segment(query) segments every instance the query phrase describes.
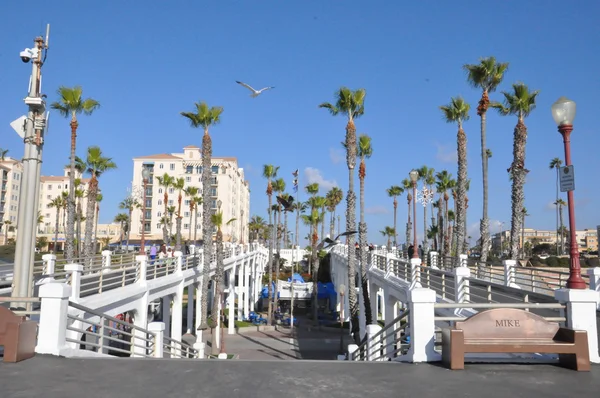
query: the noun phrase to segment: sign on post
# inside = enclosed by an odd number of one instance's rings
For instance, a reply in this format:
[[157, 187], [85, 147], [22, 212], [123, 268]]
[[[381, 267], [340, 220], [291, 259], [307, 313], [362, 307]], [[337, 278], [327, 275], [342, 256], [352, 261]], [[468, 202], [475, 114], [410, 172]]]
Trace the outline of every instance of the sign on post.
[[566, 192], [575, 190], [574, 172], [574, 168], [573, 164], [568, 166], [560, 167], [560, 192]]

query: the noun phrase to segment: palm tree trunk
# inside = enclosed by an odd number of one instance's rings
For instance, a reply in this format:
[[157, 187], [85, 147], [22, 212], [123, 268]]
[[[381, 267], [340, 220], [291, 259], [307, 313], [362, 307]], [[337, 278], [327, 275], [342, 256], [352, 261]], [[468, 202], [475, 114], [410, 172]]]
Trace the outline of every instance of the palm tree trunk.
[[197, 205], [195, 205], [194, 214], [194, 245], [197, 245], [197, 220], [198, 212]]
[[65, 246], [67, 261], [68, 263], [72, 263], [74, 259], [75, 222], [75, 169], [76, 147], [76, 142], [78, 123], [74, 115], [70, 123], [71, 131], [70, 165], [69, 176], [69, 194], [67, 200], [67, 228], [65, 240]]
[[189, 243], [192, 239], [192, 228], [194, 227], [195, 230], [195, 226], [193, 224], [193, 217], [194, 207], [195, 206], [191, 205], [190, 206], [189, 226], [188, 241]]
[[[164, 186], [165, 192], [163, 197], [164, 203], [164, 216], [165, 222], [168, 218], [168, 192], [167, 194], [168, 188]], [[163, 223], [163, 243], [166, 245], [170, 244], [169, 243], [169, 232], [167, 223]]]
[[[61, 208], [57, 207], [57, 213], [56, 213], [54, 241], [53, 252], [56, 256], [57, 251], [58, 241], [59, 228], [60, 220], [60, 209]], [[6, 240], [5, 243], [6, 245]]]
[[[370, 299], [368, 288], [367, 267], [367, 250], [364, 249], [368, 246], [367, 237], [367, 225], [365, 221], [365, 203], [364, 199], [365, 175], [365, 167], [364, 160], [362, 160], [360, 165], [359, 174], [359, 201], [360, 211], [359, 234], [359, 254], [361, 278], [361, 292], [363, 300], [366, 322], [367, 326], [373, 322], [371, 310]], [[391, 235], [388, 235], [388, 249], [390, 248], [391, 242]]]
[[315, 223], [313, 227], [313, 232], [311, 242], [311, 265], [312, 269], [311, 274], [313, 285], [312, 298], [313, 322], [315, 326], [319, 326], [318, 313], [318, 282], [319, 264], [317, 247], [318, 235], [318, 224]]
[[509, 255], [510, 259], [517, 260], [519, 252], [519, 233], [521, 228], [522, 214], [524, 203], [525, 165], [525, 151], [527, 130], [522, 120], [520, 118], [514, 130], [513, 157], [513, 162], [510, 171], [512, 173], [511, 212], [511, 231]]
[[480, 116], [481, 144], [482, 171], [483, 189], [483, 214], [480, 223], [481, 249], [481, 256], [479, 262], [486, 264], [490, 246], [490, 238], [488, 212], [488, 157], [486, 143], [486, 112], [489, 100], [487, 91], [484, 91], [481, 100], [480, 99], [478, 112]]
[[[278, 306], [278, 294], [277, 285], [279, 280], [279, 276], [281, 261], [280, 252], [281, 246], [281, 241], [279, 238], [277, 241], [277, 261], [275, 265], [275, 271], [276, 275], [275, 280], [276, 278], [275, 285], [275, 291], [273, 300], [274, 304], [274, 309], [277, 310]], [[278, 220], [277, 225], [281, 225], [281, 211], [279, 211], [277, 216]]]
[[524, 238], [525, 232], [525, 213], [524, 211], [522, 216], [521, 235], [521, 240], [522, 256], [523, 260], [526, 256], [525, 249], [525, 242]]
[[447, 226], [445, 231], [444, 233], [443, 250], [444, 254], [440, 257], [442, 258], [450, 254], [450, 222], [448, 216], [449, 212], [448, 211], [448, 201], [445, 196], [444, 201], [445, 222]]
[[[222, 233], [219, 226], [216, 236], [216, 268], [213, 282], [215, 289], [215, 299], [214, 299], [211, 313], [212, 321], [211, 346], [211, 355], [218, 355], [220, 350], [217, 344], [217, 333], [216, 328], [220, 321], [219, 318], [219, 304], [223, 305], [223, 311], [225, 305], [222, 299], [223, 289], [223, 277], [224, 273], [223, 252]], [[230, 286], [230, 294], [234, 294], [234, 290], [232, 286]], [[229, 271], [234, 272], [235, 268]], [[220, 327], [224, 327], [223, 323]], [[219, 344], [223, 344], [222, 340]]]
[[[564, 235], [563, 228], [564, 230], [563, 215], [563, 209], [562, 205], [559, 205], [559, 209], [560, 235], [560, 255], [564, 254]], [[558, 246], [558, 242], [557, 240], [557, 244]]]
[[[330, 239], [334, 239], [335, 237], [335, 211], [331, 211], [333, 212], [330, 212]], [[339, 235], [339, 230], [338, 233]]]
[[456, 254], [457, 257], [464, 252], [465, 222], [466, 211], [465, 204], [467, 177], [467, 158], [466, 135], [460, 125], [457, 136], [458, 166], [457, 189], [457, 209], [455, 227], [456, 243], [457, 247]]
[[96, 252], [97, 248], [97, 243], [98, 239], [97, 237], [98, 221], [100, 208], [97, 202], [96, 204], [95, 220], [94, 231], [94, 241], [93, 239], [94, 246], [93, 244], [94, 249], [94, 253]]
[[[129, 208], [129, 217], [127, 230], [126, 239], [126, 243], [127, 251], [129, 251], [129, 247], [130, 235], [131, 227], [132, 215], [133, 211], [132, 208]], [[143, 224], [142, 227], [143, 228], [144, 228]]]
[[[269, 232], [269, 239], [268, 262], [268, 308], [267, 325], [271, 325], [273, 312], [272, 302], [273, 298], [272, 273], [273, 271], [273, 254], [274, 238], [273, 233], [274, 233], [272, 205], [272, 194], [268, 194]], [[270, 186], [270, 178], [268, 183]]]
[[181, 205], [182, 199], [181, 190], [178, 196], [178, 208], [176, 220], [176, 243], [175, 250], [181, 251], [181, 242], [182, 226]]
[[[211, 212], [211, 201], [207, 199], [210, 198], [211, 167], [212, 149], [212, 145], [211, 138], [206, 128], [202, 140], [202, 194], [205, 199], [203, 203], [203, 217], [202, 222], [203, 244], [203, 272], [204, 276], [201, 280], [201, 323], [198, 330], [206, 330], [208, 327], [207, 321], [208, 303], [208, 288], [212, 247]], [[163, 234], [166, 234], [166, 225], [163, 229]], [[221, 300], [217, 295], [214, 299]]]
[[284, 249], [287, 249], [289, 245], [288, 234], [288, 213], [289, 212], [285, 211], [284, 216]]
[[75, 252], [77, 257], [82, 257], [83, 245], [82, 235], [81, 231], [82, 215], [82, 209], [81, 198], [77, 198], [76, 209], [76, 248]]
[[[354, 231], [356, 228], [356, 196], [354, 190], [354, 170], [356, 163], [356, 129], [352, 119], [350, 117], [346, 129], [346, 136], [345, 145], [346, 143], [348, 173], [349, 179], [348, 191], [346, 199], [347, 203], [346, 216], [346, 231]], [[355, 286], [356, 286], [356, 275], [355, 260], [356, 252], [354, 246], [355, 240], [354, 235], [347, 236], [348, 260], [348, 296], [352, 326], [352, 333], [356, 342], [360, 342], [359, 317], [359, 309]]]
[[444, 253], [444, 249], [443, 245], [444, 239], [444, 220], [442, 215], [443, 211], [443, 196], [441, 193], [438, 202], [438, 212], [437, 216], [438, 220], [438, 235], [437, 233], [438, 243], [437, 241], [438, 246], [436, 249], [440, 252], [440, 256], [443, 257]]
[[[393, 208], [394, 220], [394, 246], [397, 246], [397, 234], [398, 236], [397, 229], [397, 200], [394, 196]], [[362, 214], [362, 209], [361, 212]]]
[[88, 264], [93, 255], [93, 243], [92, 238], [94, 223], [94, 216], [96, 204], [96, 200], [98, 187], [98, 182], [97, 178], [93, 175], [90, 181], [88, 188], [88, 197], [86, 213], [85, 230], [84, 235], [84, 239], [83, 256]]

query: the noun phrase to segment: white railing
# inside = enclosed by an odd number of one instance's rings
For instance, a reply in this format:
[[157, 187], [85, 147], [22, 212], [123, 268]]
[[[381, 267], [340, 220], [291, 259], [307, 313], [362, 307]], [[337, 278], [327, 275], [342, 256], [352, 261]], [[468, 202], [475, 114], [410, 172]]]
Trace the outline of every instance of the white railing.
[[406, 355], [410, 347], [410, 339], [408, 331], [409, 325], [409, 310], [403, 310], [401, 314], [382, 328], [380, 325], [368, 325], [364, 342], [358, 346], [354, 345], [349, 345], [348, 350], [348, 360], [353, 361], [389, 361], [401, 356]]

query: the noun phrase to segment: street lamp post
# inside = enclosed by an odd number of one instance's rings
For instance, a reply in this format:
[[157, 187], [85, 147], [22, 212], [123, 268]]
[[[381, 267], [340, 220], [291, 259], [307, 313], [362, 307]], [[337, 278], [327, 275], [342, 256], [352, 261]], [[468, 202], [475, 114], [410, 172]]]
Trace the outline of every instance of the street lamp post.
[[[24, 150], [22, 180], [19, 202], [20, 209], [17, 222], [19, 229], [19, 235], [16, 244], [13, 279], [12, 297], [28, 297], [32, 291], [34, 250], [36, 241], [37, 214], [39, 203], [39, 183], [44, 142], [44, 133], [47, 129], [45, 113], [45, 101], [41, 94], [41, 70], [47, 54], [48, 44], [49, 24], [45, 40], [41, 37], [36, 37], [34, 41], [35, 45], [30, 49], [26, 49], [20, 53], [21, 60], [26, 63], [32, 62], [32, 69], [28, 94], [24, 101], [29, 109], [27, 117], [23, 117], [10, 124], [24, 140]], [[20, 308], [24, 303], [14, 302], [11, 306]]]
[[340, 355], [344, 355], [345, 353], [343, 341], [344, 331], [344, 305], [345, 285], [341, 283], [338, 287], [340, 298], [340, 340], [339, 353]]
[[142, 170], [143, 186], [143, 195], [142, 218], [142, 229], [141, 236], [140, 251], [140, 255], [145, 255], [145, 222], [146, 210], [147, 186], [150, 176], [150, 170], [144, 167]]
[[409, 174], [413, 189], [413, 221], [414, 219], [413, 226], [413, 253], [412, 258], [415, 259], [419, 258], [417, 240], [417, 234], [416, 211], [416, 203], [417, 201], [416, 186], [419, 175], [418, 171], [412, 170]]
[[[558, 126], [558, 130], [563, 138], [565, 157], [565, 168], [572, 165], [571, 159], [570, 136], [573, 129], [572, 124], [576, 114], [576, 103], [564, 97], [560, 97], [551, 107], [552, 115], [554, 120]], [[569, 277], [567, 281], [567, 288], [576, 289], [586, 289], [586, 284], [581, 275], [578, 246], [576, 236], [574, 197], [573, 190], [567, 190], [570, 237], [570, 262]]]

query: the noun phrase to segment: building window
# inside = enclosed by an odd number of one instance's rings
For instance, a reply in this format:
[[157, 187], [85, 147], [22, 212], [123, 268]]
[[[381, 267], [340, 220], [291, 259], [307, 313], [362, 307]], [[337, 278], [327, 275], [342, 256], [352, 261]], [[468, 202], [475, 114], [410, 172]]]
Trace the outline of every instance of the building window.
[[159, 211], [158, 213], [157, 211], [157, 217], [161, 217], [162, 215], [163, 214]]
[[159, 198], [158, 203], [159, 206], [162, 205], [162, 200], [160, 199]]
[[52, 186], [50, 183], [48, 186], [48, 190], [52, 190]]
[[61, 185], [59, 183], [58, 187], [59, 191], [61, 189]]
[[184, 204], [185, 206], [189, 206], [190, 204], [190, 200], [186, 199], [185, 201], [184, 199]]
[[191, 214], [187, 211], [185, 212], [184, 213], [184, 217], [189, 217], [190, 215]]
[[170, 165], [170, 170], [173, 171], [175, 170], [175, 165], [176, 164], [172, 163]]
[[185, 178], [186, 183], [187, 182], [191, 182], [191, 177], [187, 176]]
[[163, 189], [161, 188], [159, 188], [158, 193], [161, 194], [163, 193]]
[[52, 199], [51, 195], [47, 195], [47, 199], [50, 200]]
[[211, 188], [211, 196], [217, 196], [217, 189], [215, 188]]
[[159, 163], [159, 169], [163, 169], [164, 167], [165, 166], [161, 163], [160, 165]]
[[169, 193], [170, 194], [174, 194], [174, 188], [169, 188], [168, 194]]
[[174, 200], [170, 199], [168, 202], [169, 206], [173, 206], [174, 204]]
[[146, 207], [152, 207], [152, 201], [151, 199], [147, 199], [146, 202]]
[[192, 174], [193, 172], [193, 166], [189, 165], [187, 166], [186, 167], [186, 174]]
[[202, 172], [202, 166], [196, 166], [196, 174], [201, 174]]
[[217, 178], [216, 176], [211, 178], [211, 182], [214, 186], [215, 185], [219, 182], [217, 182]]
[[211, 208], [217, 208], [217, 201], [213, 199], [212, 201], [211, 199]]
[[215, 166], [217, 165], [213, 166], [212, 166], [211, 170], [213, 174], [218, 174], [219, 168], [219, 166]]
[[185, 230], [189, 230], [189, 224], [184, 224], [184, 228]]

